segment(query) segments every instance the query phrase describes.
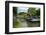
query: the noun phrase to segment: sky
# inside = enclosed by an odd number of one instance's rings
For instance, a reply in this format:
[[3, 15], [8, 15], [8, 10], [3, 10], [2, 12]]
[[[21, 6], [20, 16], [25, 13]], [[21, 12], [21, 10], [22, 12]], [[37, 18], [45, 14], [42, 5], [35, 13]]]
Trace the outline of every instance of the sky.
[[[26, 12], [27, 14], [28, 10], [28, 7], [18, 7], [17, 11], [18, 13], [22, 12]], [[38, 9], [40, 8], [36, 8], [36, 10]]]
[[27, 12], [28, 10], [28, 8], [26, 7], [18, 7], [17, 11], [19, 12], [17, 13], [23, 12]]

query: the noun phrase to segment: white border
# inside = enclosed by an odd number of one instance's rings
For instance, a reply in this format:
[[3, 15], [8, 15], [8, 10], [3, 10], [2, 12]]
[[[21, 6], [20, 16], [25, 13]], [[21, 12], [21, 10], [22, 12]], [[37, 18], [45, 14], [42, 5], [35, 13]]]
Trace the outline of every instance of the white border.
[[[16, 32], [27, 31], [32, 31], [43, 30], [43, 5], [39, 5], [29, 4], [22, 4], [14, 3], [10, 3], [9, 6], [9, 32]], [[13, 28], [13, 8], [11, 7], [31, 7], [40, 8], [40, 27], [36, 27], [24, 28]]]

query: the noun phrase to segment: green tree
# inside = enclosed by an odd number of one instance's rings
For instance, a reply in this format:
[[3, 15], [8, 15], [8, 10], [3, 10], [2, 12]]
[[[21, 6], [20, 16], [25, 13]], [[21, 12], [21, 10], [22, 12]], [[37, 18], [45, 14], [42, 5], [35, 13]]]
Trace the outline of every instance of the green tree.
[[39, 16], [40, 16], [40, 9], [36, 10], [36, 15]]
[[[27, 13], [23, 12], [20, 12], [19, 14], [21, 18], [25, 18], [27, 17]], [[21, 17], [21, 16], [22, 16], [23, 17]]]
[[31, 15], [34, 16], [36, 15], [36, 8], [29, 8], [28, 11], [29, 14], [33, 14]]
[[28, 11], [29, 14], [32, 14], [32, 16], [40, 16], [40, 9], [35, 10], [37, 9], [35, 8], [29, 8]]
[[25, 12], [20, 12], [19, 15], [25, 14]]
[[16, 17], [17, 13], [17, 7], [13, 7], [13, 15], [15, 15]]

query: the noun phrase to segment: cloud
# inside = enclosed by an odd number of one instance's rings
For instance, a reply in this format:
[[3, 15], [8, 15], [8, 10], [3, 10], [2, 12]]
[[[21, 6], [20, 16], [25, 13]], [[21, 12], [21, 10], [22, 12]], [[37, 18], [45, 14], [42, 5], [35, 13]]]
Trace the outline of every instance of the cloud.
[[26, 7], [18, 7], [18, 11], [17, 9], [18, 13], [21, 12], [27, 12], [28, 10], [28, 8]]

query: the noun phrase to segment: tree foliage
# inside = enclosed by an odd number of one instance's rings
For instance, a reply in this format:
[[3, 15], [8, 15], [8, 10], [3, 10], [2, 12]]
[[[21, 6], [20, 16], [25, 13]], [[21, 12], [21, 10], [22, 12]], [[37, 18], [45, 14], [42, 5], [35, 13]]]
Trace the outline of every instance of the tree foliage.
[[17, 7], [13, 7], [13, 15], [17, 15]]
[[36, 15], [39, 16], [40, 16], [40, 9], [36, 10]]
[[32, 14], [32, 16], [39, 16], [40, 14], [40, 9], [36, 10], [36, 8], [29, 8], [28, 11], [29, 14]]

